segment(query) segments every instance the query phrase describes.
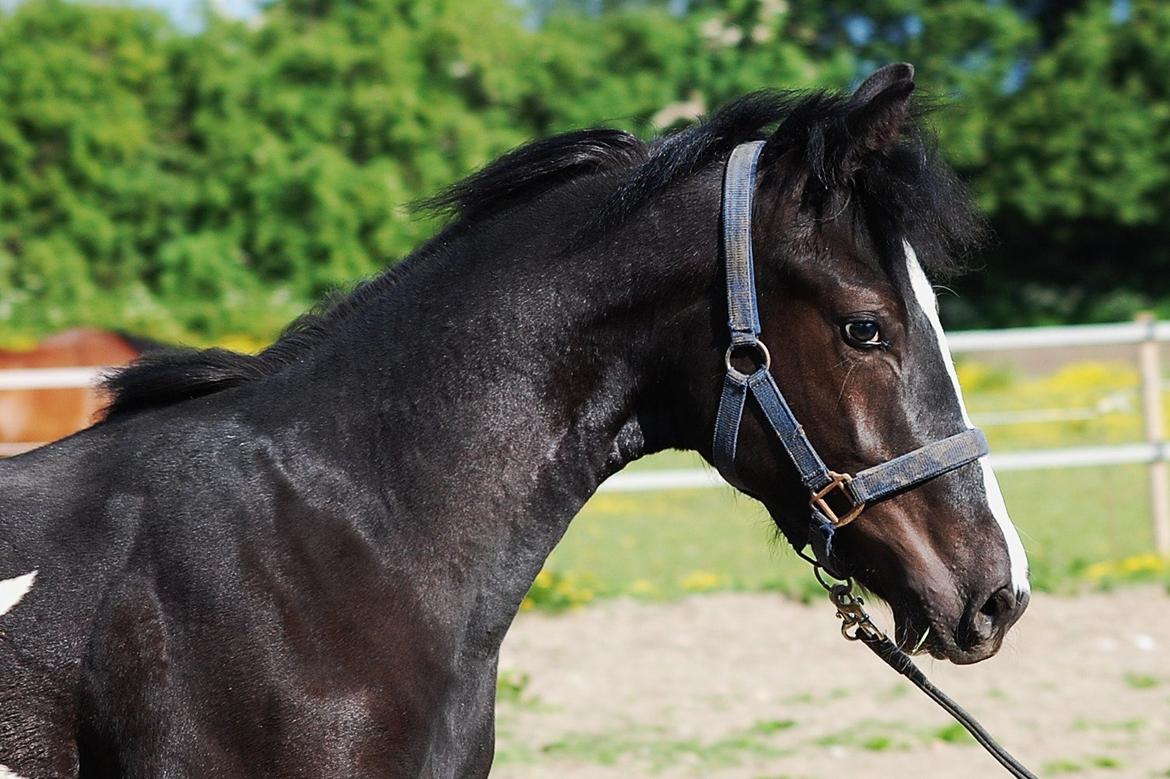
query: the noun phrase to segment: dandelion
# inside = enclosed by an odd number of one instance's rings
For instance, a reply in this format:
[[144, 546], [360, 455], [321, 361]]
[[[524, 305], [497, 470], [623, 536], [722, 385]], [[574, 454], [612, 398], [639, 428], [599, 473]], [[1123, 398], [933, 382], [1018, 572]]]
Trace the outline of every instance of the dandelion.
[[1170, 573], [1170, 559], [1151, 553], [1147, 553], [1116, 560], [1099, 562], [1089, 566], [1085, 569], [1084, 574], [1088, 579], [1098, 582], [1111, 579], [1137, 579], [1149, 576]]
[[655, 586], [649, 579], [640, 578], [631, 583], [629, 590], [632, 594], [639, 595], [652, 595], [656, 590]]
[[718, 574], [708, 571], [696, 570], [684, 577], [680, 583], [682, 588], [688, 591], [697, 592], [708, 591], [719, 587], [722, 582], [722, 577]]

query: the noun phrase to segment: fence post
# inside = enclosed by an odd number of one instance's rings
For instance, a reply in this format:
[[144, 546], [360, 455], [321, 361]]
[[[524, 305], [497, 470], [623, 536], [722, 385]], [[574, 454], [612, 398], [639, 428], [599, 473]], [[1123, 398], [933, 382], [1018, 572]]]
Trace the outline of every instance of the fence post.
[[1155, 315], [1145, 311], [1137, 316], [1137, 321], [1147, 327], [1146, 337], [1139, 346], [1139, 353], [1146, 440], [1157, 448], [1158, 453], [1149, 466], [1150, 495], [1155, 547], [1159, 554], [1170, 555], [1170, 466], [1167, 462], [1164, 447], [1164, 425], [1161, 386], [1160, 347], [1154, 336]]

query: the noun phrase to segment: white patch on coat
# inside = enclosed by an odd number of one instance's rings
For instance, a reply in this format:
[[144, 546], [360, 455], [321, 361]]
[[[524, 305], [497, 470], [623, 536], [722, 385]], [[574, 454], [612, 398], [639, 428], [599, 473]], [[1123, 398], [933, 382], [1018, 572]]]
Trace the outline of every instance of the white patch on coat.
[[[38, 572], [34, 570], [27, 574], [6, 580], [0, 581], [0, 617], [10, 611], [22, 600], [32, 587]], [[0, 779], [6, 779], [5, 773], [0, 772]]]
[[[1012, 583], [1018, 595], [1029, 590], [1027, 557], [1018, 533], [1010, 518], [998, 481], [986, 457], [978, 461], [982, 469], [983, 484], [989, 508], [1003, 535], [1008, 550]], [[944, 364], [952, 382], [965, 424], [969, 428], [973, 426], [965, 405], [954, 364], [939, 317], [937, 297], [918, 260], [915, 251], [907, 241], [903, 241], [907, 267], [916, 300], [933, 327]]]
[[24, 778], [0, 763], [0, 779], [24, 779]]

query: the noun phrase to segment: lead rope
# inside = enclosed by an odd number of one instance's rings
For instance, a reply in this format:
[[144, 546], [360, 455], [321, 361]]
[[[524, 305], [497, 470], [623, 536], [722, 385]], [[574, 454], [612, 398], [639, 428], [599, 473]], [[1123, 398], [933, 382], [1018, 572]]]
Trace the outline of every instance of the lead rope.
[[823, 565], [801, 551], [799, 555], [813, 565], [817, 581], [828, 593], [830, 600], [837, 609], [837, 617], [842, 620], [841, 633], [848, 641], [860, 641], [889, 666], [907, 678], [968, 731], [977, 742], [1005, 768], [1016, 779], [1038, 779], [1034, 775], [995, 740], [974, 717], [932, 683], [907, 655], [874, 624], [865, 610], [863, 599], [853, 592], [853, 582], [850, 577], [835, 583], [828, 583], [822, 575]]

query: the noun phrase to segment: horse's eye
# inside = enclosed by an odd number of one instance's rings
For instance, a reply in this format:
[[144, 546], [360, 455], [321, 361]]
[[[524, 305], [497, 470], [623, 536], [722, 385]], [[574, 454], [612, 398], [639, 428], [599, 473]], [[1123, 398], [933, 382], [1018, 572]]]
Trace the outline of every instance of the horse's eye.
[[878, 347], [884, 345], [878, 323], [872, 320], [852, 320], [843, 324], [843, 335], [846, 341], [856, 347], [867, 348]]

